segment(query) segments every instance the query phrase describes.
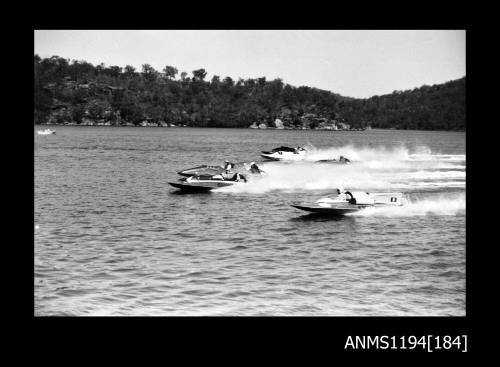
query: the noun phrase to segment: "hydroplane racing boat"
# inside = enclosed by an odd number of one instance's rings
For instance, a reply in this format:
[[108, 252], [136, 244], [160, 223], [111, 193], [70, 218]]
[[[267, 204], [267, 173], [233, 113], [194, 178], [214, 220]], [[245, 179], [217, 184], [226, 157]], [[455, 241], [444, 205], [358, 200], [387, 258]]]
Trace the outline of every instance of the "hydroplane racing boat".
[[372, 193], [352, 191], [347, 191], [341, 192], [339, 189], [336, 194], [325, 197], [318, 200], [312, 204], [293, 204], [292, 207], [309, 212], [336, 215], [342, 215], [358, 211], [369, 207], [392, 206], [399, 206], [403, 205], [403, 193]]
[[326, 163], [343, 164], [350, 164], [351, 162], [350, 160], [342, 156], [340, 156], [339, 160], [333, 159], [319, 160], [314, 163]]
[[223, 174], [209, 175], [195, 175], [181, 179], [177, 182], [169, 182], [170, 185], [176, 188], [186, 191], [209, 191], [213, 189], [235, 185], [241, 184], [247, 181], [245, 176], [238, 173], [236, 173], [230, 177], [226, 177], [228, 176]]
[[231, 173], [231, 169], [233, 169], [237, 165], [226, 160], [224, 166], [202, 165], [176, 172], [180, 175], [187, 177], [198, 175], [213, 175], [225, 173]]
[[191, 168], [190, 168], [177, 172], [180, 175], [187, 177], [198, 175], [212, 175], [219, 174], [223, 172], [224, 172], [224, 167], [220, 166], [202, 165], [201, 165]]
[[293, 148], [282, 146], [269, 151], [262, 151], [261, 156], [269, 160], [279, 161], [284, 160], [302, 160], [306, 154], [306, 150], [302, 147]]

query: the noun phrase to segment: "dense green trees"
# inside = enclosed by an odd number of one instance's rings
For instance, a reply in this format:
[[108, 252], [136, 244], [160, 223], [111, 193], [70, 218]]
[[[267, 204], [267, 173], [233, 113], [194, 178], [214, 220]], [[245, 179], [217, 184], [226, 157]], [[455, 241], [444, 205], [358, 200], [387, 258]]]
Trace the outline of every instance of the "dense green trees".
[[140, 72], [130, 65], [124, 67], [100, 65], [95, 66], [85, 61], [70, 60], [55, 56], [43, 59], [34, 55], [35, 123], [56, 122], [84, 123], [90, 121], [97, 121], [112, 124], [130, 123], [136, 125], [143, 122], [184, 124], [190, 126], [223, 127], [247, 127], [254, 123], [271, 123], [278, 117], [288, 126], [315, 128], [323, 121], [345, 122], [354, 127], [364, 127], [368, 126], [384, 128], [465, 130], [465, 78], [434, 86], [425, 86], [404, 92], [396, 91], [391, 94], [362, 99], [349, 98], [326, 91], [304, 86], [296, 87], [286, 84], [280, 79], [268, 81], [266, 77], [235, 81], [229, 77], [213, 76], [211, 80], [206, 80], [207, 70], [201, 69], [192, 71], [192, 77], [167, 64], [161, 73], [148, 64], [143, 64]]

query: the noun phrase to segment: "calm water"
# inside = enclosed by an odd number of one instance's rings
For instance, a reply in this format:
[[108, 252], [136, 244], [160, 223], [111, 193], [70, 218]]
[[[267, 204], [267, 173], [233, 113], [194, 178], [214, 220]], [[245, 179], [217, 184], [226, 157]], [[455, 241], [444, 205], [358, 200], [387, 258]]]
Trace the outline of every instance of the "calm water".
[[[465, 315], [465, 133], [376, 130], [360, 132], [255, 130], [233, 129], [73, 127], [56, 126], [57, 134], [49, 136], [34, 135], [35, 153], [35, 315], [412, 315]], [[225, 159], [240, 162], [260, 161], [259, 152], [283, 145], [309, 147], [309, 160], [338, 157], [341, 153], [357, 163], [345, 166], [311, 163], [262, 163], [267, 176], [251, 177], [248, 184], [203, 194], [180, 194], [166, 182], [178, 180], [176, 171], [201, 164], [222, 164]], [[405, 192], [409, 203], [403, 208], [368, 210], [338, 219], [307, 214], [289, 206], [294, 201], [313, 201], [341, 186], [352, 190]]]

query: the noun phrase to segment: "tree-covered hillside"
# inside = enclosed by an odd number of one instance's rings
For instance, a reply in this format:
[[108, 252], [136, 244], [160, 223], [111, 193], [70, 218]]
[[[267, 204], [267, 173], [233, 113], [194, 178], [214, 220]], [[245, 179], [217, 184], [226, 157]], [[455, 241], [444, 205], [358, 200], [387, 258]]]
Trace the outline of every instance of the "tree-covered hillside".
[[344, 105], [341, 111], [342, 116], [351, 121], [356, 121], [362, 124], [369, 124], [373, 127], [384, 128], [437, 130], [465, 130], [466, 125], [465, 76], [463, 78], [431, 86], [425, 86], [405, 91], [396, 91], [391, 94], [376, 96], [366, 99], [358, 99], [350, 101]]
[[170, 124], [205, 127], [247, 127], [262, 124], [272, 127], [291, 128], [329, 128], [346, 127], [363, 128], [369, 126], [378, 128], [464, 130], [465, 126], [465, 78], [434, 86], [426, 86], [412, 90], [364, 99], [349, 98], [327, 91], [305, 86], [297, 87], [286, 84], [280, 79], [268, 80], [264, 77], [255, 79], [237, 80], [215, 76], [210, 80], [206, 80], [207, 72], [203, 69], [195, 70], [189, 75], [168, 64], [161, 72], [146, 64], [139, 71], [129, 65], [124, 67], [100, 65], [95, 66], [85, 61], [72, 61], [56, 56], [42, 59], [36, 54], [34, 60], [35, 104], [35, 123], [54, 123], [122, 125], [155, 125], [166, 126]]

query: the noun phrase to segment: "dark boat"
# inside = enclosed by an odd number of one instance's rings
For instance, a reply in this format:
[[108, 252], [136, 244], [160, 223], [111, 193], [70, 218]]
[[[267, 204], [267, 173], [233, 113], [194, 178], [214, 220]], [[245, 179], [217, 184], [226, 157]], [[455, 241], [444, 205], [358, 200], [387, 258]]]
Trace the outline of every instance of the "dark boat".
[[220, 174], [212, 175], [194, 175], [189, 177], [183, 178], [176, 182], [169, 182], [169, 185], [182, 190], [186, 191], [197, 192], [204, 191], [208, 191], [219, 188], [224, 187], [245, 183], [247, 178], [243, 175], [236, 173], [229, 178], [227, 178]]
[[295, 205], [291, 205], [291, 206], [304, 211], [315, 213], [323, 214], [338, 215], [342, 215], [353, 212], [359, 211], [363, 206], [356, 206], [342, 207], [340, 206], [332, 207], [308, 206]]
[[324, 160], [319, 160], [314, 162], [317, 163], [323, 163], [340, 164], [348, 164], [351, 162], [339, 161], [335, 159], [331, 159], [331, 160], [326, 159]]
[[191, 168], [190, 168], [177, 172], [179, 175], [187, 177], [198, 175], [213, 175], [222, 173], [224, 171], [224, 167], [220, 166], [202, 165]]
[[352, 162], [348, 159], [342, 156], [340, 156], [339, 160], [334, 159], [330, 159], [322, 160], [315, 161], [315, 163], [325, 163], [342, 164], [348, 164]]
[[293, 148], [282, 146], [269, 151], [261, 151], [261, 156], [269, 160], [273, 160], [277, 161], [284, 160], [302, 160], [306, 154], [306, 150], [301, 147]]

